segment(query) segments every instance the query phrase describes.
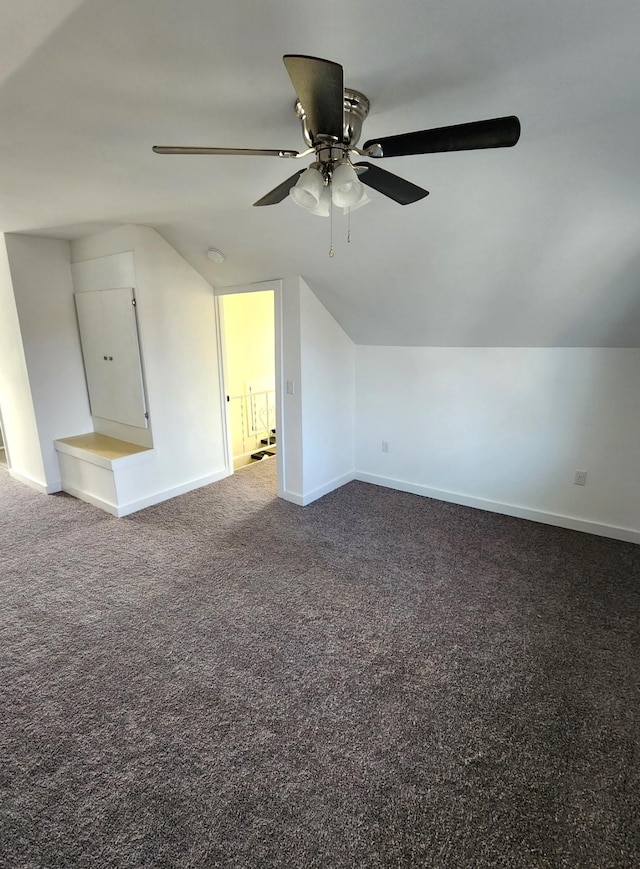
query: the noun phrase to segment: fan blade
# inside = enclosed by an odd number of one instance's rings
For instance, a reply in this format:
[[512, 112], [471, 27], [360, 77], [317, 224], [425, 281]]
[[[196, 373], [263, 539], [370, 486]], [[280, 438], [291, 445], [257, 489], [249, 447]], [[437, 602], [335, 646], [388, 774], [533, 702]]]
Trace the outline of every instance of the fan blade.
[[411, 204], [429, 195], [428, 191], [383, 169], [366, 162], [361, 162], [354, 165], [361, 167], [366, 167], [366, 171], [357, 175], [360, 182], [378, 191], [402, 205]]
[[300, 176], [305, 170], [303, 169], [298, 172], [283, 182], [260, 199], [254, 203], [254, 206], [264, 206], [277, 204], [284, 200], [298, 180]]
[[284, 55], [283, 60], [297, 95], [306, 115], [309, 133], [314, 145], [323, 136], [333, 137], [341, 143], [344, 135], [344, 94], [343, 69], [340, 64], [319, 58], [301, 55]]
[[498, 118], [403, 134], [367, 141], [362, 148], [370, 157], [390, 157], [451, 151], [505, 147], [510, 147], [516, 144], [520, 135], [520, 122], [516, 116]]
[[169, 146], [163, 146], [155, 145], [152, 149], [155, 153], [167, 155], [230, 155], [253, 156], [272, 156], [285, 158], [293, 158], [298, 156], [299, 152], [290, 150], [256, 149], [239, 149], [229, 148], [207, 147]]

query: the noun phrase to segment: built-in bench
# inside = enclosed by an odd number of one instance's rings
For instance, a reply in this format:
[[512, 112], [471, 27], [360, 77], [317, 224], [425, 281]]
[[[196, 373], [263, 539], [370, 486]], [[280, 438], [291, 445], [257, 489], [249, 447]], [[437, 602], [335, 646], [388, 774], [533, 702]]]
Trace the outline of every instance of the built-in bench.
[[127, 482], [131, 468], [154, 458], [154, 448], [141, 446], [93, 432], [54, 441], [59, 461], [63, 491], [117, 516], [124, 515], [128, 489]]

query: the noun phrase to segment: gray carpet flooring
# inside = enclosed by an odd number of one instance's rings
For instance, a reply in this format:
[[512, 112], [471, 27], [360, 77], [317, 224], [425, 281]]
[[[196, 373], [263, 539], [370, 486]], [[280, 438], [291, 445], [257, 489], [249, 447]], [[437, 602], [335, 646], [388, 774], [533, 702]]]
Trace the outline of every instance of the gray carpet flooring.
[[119, 521], [66, 495], [41, 496], [0, 473], [1, 600], [0, 717], [0, 867], [54, 869], [61, 867], [430, 867], [636, 867], [640, 865], [639, 680], [640, 547], [434, 501], [354, 482], [303, 509], [274, 498], [275, 462], [265, 461], [210, 486]]

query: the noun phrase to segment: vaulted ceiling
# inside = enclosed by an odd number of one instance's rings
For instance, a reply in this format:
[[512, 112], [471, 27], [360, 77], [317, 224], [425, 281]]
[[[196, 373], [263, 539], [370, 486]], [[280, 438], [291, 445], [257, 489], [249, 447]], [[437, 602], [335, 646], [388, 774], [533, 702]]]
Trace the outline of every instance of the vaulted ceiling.
[[[472, 346], [640, 346], [640, 50], [640, 7], [635, 0], [514, 0], [324, 0], [233, 0], [20, 0], [0, 0], [0, 230], [72, 238], [131, 221], [155, 227], [216, 287], [300, 273], [357, 343]], [[303, 149], [300, 127], [293, 111], [295, 96], [281, 57], [288, 52], [337, 60], [345, 69], [345, 85], [365, 92], [372, 104], [362, 139], [512, 114], [520, 116], [523, 135], [515, 148], [394, 158], [378, 164], [430, 190], [428, 198], [404, 207], [374, 192], [371, 203], [351, 215], [351, 244], [346, 244], [347, 220], [337, 212], [333, 219], [334, 258], [328, 257], [330, 221], [304, 213], [289, 199], [276, 206], [254, 208], [251, 204], [304, 164], [264, 157], [169, 157], [152, 154], [153, 143]], [[225, 251], [226, 261], [218, 266], [205, 257], [210, 245]]]

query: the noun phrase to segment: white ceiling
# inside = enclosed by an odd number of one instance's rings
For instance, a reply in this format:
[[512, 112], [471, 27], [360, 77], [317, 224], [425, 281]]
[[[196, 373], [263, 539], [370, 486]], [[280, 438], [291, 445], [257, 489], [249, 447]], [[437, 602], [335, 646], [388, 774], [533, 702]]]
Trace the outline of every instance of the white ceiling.
[[[640, 4], [635, 0], [397, 0], [312, 0], [233, 0], [0, 0], [0, 229], [71, 238], [129, 221], [154, 226], [214, 285], [223, 287], [300, 273], [357, 343], [500, 346], [640, 346], [640, 50]], [[288, 199], [276, 207], [252, 208], [252, 203], [302, 166], [292, 161], [252, 157], [161, 157], [150, 152], [153, 143], [303, 149], [292, 87], [281, 59], [284, 53], [310, 54], [341, 62], [347, 85], [365, 92], [373, 105], [361, 139], [512, 114], [520, 116], [523, 136], [515, 148], [395, 158], [377, 164], [430, 190], [428, 198], [404, 207], [372, 191], [372, 204], [352, 214], [352, 244], [346, 244], [346, 219], [336, 213], [333, 223], [335, 257], [328, 258], [329, 222], [303, 212]], [[216, 266], [205, 257], [212, 244], [226, 252], [226, 263]]]

